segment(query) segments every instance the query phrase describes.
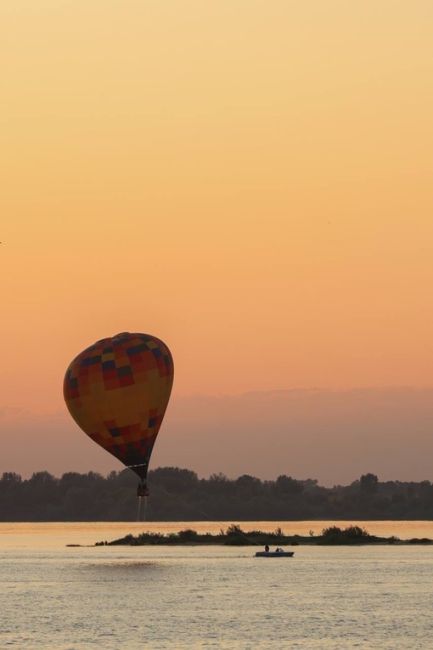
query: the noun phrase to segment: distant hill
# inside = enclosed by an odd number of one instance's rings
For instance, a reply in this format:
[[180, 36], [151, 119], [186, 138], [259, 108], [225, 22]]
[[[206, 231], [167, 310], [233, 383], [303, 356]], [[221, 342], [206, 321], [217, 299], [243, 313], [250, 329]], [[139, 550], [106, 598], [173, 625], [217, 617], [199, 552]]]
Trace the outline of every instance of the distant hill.
[[[206, 479], [200, 479], [194, 471], [173, 467], [162, 467], [149, 472], [148, 483], [150, 490], [147, 519], [157, 521], [183, 521], [214, 520], [218, 521], [339, 519], [374, 520], [389, 519], [412, 520], [433, 519], [433, 484], [429, 481], [407, 483], [396, 481], [380, 482], [374, 474], [365, 474], [348, 486], [322, 487], [313, 479], [297, 480], [283, 474], [273, 481], [264, 481], [249, 475], [242, 475], [232, 481], [222, 474], [215, 474]], [[59, 479], [46, 472], [38, 472], [26, 480], [13, 472], [4, 472], [0, 480], [0, 521], [131, 521], [135, 519], [137, 478], [128, 470], [120, 472], [112, 472], [105, 477], [96, 473], [65, 473]]]

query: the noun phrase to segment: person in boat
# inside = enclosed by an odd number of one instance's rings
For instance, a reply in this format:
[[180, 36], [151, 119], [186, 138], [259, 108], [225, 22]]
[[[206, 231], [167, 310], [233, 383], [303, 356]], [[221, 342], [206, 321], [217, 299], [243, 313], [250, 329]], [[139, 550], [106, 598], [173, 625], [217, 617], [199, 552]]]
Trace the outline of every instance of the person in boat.
[[269, 545], [266, 544], [265, 547], [265, 552], [268, 553], [269, 551]]

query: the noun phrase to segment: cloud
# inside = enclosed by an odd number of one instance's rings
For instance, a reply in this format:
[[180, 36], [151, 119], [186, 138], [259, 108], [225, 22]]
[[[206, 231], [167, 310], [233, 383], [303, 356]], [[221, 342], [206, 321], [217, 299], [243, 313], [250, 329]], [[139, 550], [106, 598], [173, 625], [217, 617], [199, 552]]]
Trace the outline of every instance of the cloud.
[[[300, 390], [249, 393], [237, 396], [192, 396], [175, 398], [170, 406], [154, 450], [151, 466], [176, 465], [193, 469], [202, 475], [221, 471], [231, 476], [247, 473], [271, 479], [284, 472], [297, 478], [317, 478], [321, 484], [348, 483], [368, 471], [378, 474], [380, 479], [419, 480], [431, 478], [431, 459], [433, 452], [433, 389], [392, 388], [388, 389], [361, 389], [348, 391]], [[71, 470], [104, 472], [122, 467], [115, 459], [99, 448], [79, 430], [66, 413], [38, 416], [8, 411], [8, 417], [1, 420], [3, 449], [0, 471], [17, 471], [26, 475], [34, 471], [46, 469], [56, 474]]]

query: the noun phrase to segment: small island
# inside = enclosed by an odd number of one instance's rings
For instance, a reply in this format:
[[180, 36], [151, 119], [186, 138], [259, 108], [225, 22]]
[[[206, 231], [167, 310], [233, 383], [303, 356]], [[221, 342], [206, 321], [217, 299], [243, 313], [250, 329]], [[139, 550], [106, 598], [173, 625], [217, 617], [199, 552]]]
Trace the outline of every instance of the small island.
[[232, 524], [225, 531], [221, 530], [218, 534], [199, 533], [191, 528], [168, 534], [145, 532], [135, 536], [131, 534], [117, 540], [96, 542], [95, 546], [119, 546], [170, 545], [215, 545], [240, 546], [288, 545], [292, 546], [305, 545], [344, 545], [377, 544], [433, 544], [433, 540], [426, 538], [415, 538], [407, 540], [401, 540], [395, 536], [389, 537], [380, 537], [369, 534], [365, 529], [355, 525], [344, 528], [333, 526], [323, 529], [321, 535], [315, 535], [311, 532], [308, 536], [294, 535], [285, 535], [281, 528], [277, 528], [274, 532], [252, 531], [243, 531], [239, 525]]

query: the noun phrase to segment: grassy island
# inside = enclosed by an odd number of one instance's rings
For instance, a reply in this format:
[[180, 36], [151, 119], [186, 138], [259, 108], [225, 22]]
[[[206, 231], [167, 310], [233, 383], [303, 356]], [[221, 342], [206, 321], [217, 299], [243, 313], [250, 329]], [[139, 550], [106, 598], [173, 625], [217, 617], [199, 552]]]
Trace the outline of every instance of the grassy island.
[[323, 529], [320, 535], [311, 534], [307, 536], [293, 535], [285, 535], [279, 527], [274, 532], [252, 531], [243, 531], [239, 525], [231, 525], [226, 530], [222, 530], [217, 534], [206, 533], [202, 534], [190, 529], [168, 534], [145, 532], [135, 536], [130, 534], [122, 538], [111, 541], [96, 542], [95, 546], [114, 546], [121, 545], [132, 546], [155, 545], [217, 545], [240, 546], [289, 545], [294, 546], [303, 544], [316, 545], [394, 544], [433, 544], [433, 540], [426, 538], [419, 539], [401, 540], [396, 537], [380, 537], [369, 534], [365, 529], [358, 526], [352, 526], [342, 529], [336, 526]]

